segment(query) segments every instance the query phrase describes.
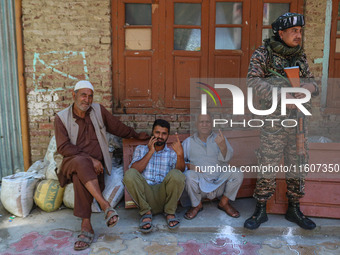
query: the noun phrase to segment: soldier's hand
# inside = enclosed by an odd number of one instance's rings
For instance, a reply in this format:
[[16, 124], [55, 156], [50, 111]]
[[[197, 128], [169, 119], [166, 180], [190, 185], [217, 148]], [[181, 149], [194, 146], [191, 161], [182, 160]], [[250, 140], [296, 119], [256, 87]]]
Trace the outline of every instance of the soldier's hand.
[[98, 160], [94, 158], [91, 157], [92, 162], [96, 173], [98, 175], [103, 173], [103, 168], [104, 170], [102, 163]]
[[150, 138], [150, 134], [149, 136], [146, 132], [140, 132], [138, 135], [137, 139], [142, 140], [146, 140]]
[[[315, 91], [315, 86], [311, 83], [304, 83], [303, 85], [302, 83], [300, 87], [306, 89], [311, 93], [314, 93]], [[295, 93], [295, 98], [301, 99], [306, 97], [307, 96], [303, 93]]]
[[183, 148], [180, 141], [177, 133], [174, 135], [176, 136], [176, 140], [172, 145], [173, 150], [175, 151], [178, 156], [182, 156], [184, 154], [183, 149]]
[[[296, 105], [294, 104], [287, 104], [286, 107], [288, 109], [296, 109]], [[297, 98], [295, 97], [290, 94], [286, 94], [286, 98], [288, 99], [292, 99]]]

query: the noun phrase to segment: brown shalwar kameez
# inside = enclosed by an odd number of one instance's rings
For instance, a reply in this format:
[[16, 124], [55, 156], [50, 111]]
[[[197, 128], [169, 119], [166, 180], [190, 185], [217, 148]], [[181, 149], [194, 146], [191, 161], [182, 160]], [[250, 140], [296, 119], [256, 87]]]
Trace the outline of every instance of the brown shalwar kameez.
[[[62, 187], [73, 181], [74, 187], [75, 198], [74, 205], [74, 215], [81, 218], [90, 218], [91, 214], [91, 206], [93, 199], [92, 195], [86, 190], [85, 185], [86, 183], [97, 178], [102, 192], [105, 186], [104, 179], [104, 174], [97, 175], [91, 160], [90, 157], [92, 157], [104, 163], [102, 152], [89, 114], [92, 109], [90, 108], [86, 113], [85, 119], [78, 116], [73, 112], [73, 116], [76, 120], [79, 127], [78, 135], [76, 145], [73, 145], [70, 140], [66, 129], [58, 115], [55, 116], [55, 134], [57, 146], [57, 150], [64, 158], [60, 169], [58, 175], [59, 180]], [[123, 138], [136, 137], [137, 135], [133, 128], [126, 126], [110, 113], [100, 104], [104, 124], [107, 132]]]

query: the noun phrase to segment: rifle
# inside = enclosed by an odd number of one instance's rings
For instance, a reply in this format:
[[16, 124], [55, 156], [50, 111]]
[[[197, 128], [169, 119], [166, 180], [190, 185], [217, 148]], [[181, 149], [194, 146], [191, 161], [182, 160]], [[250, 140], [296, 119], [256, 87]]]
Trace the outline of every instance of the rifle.
[[[304, 166], [306, 163], [307, 154], [305, 146], [305, 116], [299, 109], [297, 112], [297, 116], [296, 139], [296, 148], [298, 159], [298, 171], [301, 172], [301, 170]], [[292, 87], [300, 87], [299, 66], [294, 66], [296, 67], [292, 67], [284, 68], [284, 70], [288, 78], [288, 79], [280, 74], [274, 71], [269, 69], [270, 72], [278, 76], [279, 76], [289, 83]], [[299, 180], [299, 189], [301, 193], [302, 187], [302, 181], [300, 177]]]
[[[297, 120], [298, 122], [296, 134], [296, 147], [298, 158], [298, 167], [300, 168], [297, 170], [301, 172], [301, 168], [302, 166], [303, 168], [306, 163], [306, 159], [307, 155], [305, 145], [305, 116], [299, 109], [297, 112]], [[300, 87], [299, 66], [294, 66], [296, 67], [284, 68], [285, 72], [289, 80], [292, 87]], [[300, 177], [299, 180], [299, 189], [301, 193], [302, 185], [302, 181]]]

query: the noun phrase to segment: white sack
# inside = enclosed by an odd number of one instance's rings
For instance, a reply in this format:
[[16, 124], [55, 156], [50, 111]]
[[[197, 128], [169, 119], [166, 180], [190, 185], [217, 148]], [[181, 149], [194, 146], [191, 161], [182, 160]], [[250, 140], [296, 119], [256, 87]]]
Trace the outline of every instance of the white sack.
[[45, 176], [47, 168], [49, 164], [49, 162], [39, 160], [35, 162], [29, 167], [30, 168], [26, 171], [29, 173], [33, 173], [40, 174]]
[[72, 183], [65, 185], [65, 189], [63, 198], [63, 202], [66, 207], [73, 209], [74, 207], [74, 192], [73, 183]]
[[24, 217], [28, 216], [32, 208], [33, 204], [33, 196], [36, 185], [39, 180], [44, 178], [45, 176], [30, 172], [20, 172], [18, 173], [2, 178], [1, 201], [6, 210], [15, 215], [19, 217]]

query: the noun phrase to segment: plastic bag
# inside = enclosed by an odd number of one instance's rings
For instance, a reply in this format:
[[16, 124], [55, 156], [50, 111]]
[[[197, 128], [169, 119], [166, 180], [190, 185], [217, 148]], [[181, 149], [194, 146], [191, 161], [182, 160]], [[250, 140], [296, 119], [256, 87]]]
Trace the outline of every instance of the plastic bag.
[[57, 164], [54, 158], [57, 150], [57, 148], [55, 136], [53, 136], [50, 141], [47, 151], [44, 158], [44, 162], [48, 162], [48, 166], [46, 172], [46, 179], [49, 179], [58, 180], [55, 170], [57, 168]]
[[39, 160], [35, 162], [29, 167], [30, 168], [26, 171], [29, 173], [33, 173], [40, 174], [45, 176], [47, 168], [49, 164], [49, 162]]
[[[109, 202], [112, 207], [115, 207], [119, 202], [122, 198], [124, 193], [124, 186], [122, 182], [123, 178], [123, 167], [121, 166], [119, 167], [113, 167], [110, 176], [106, 174], [105, 173], [104, 179], [105, 177], [105, 188], [103, 192], [102, 193], [104, 198]], [[101, 212], [101, 209], [96, 200], [95, 202], [95, 199], [92, 205], [92, 212]]]
[[332, 143], [332, 140], [326, 137], [322, 136], [312, 136], [308, 137], [308, 142], [311, 143]]
[[74, 192], [73, 183], [72, 183], [65, 185], [65, 189], [63, 197], [63, 202], [66, 207], [73, 209], [74, 207]]

